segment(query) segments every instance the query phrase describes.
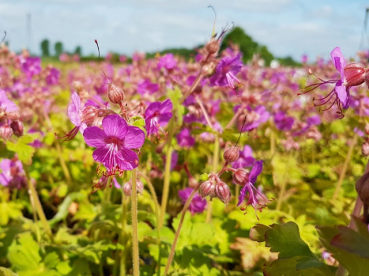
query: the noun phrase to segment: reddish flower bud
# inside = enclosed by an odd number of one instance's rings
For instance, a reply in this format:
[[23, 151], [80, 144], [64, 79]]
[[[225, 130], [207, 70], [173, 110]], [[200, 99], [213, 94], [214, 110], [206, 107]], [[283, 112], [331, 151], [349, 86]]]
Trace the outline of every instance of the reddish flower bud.
[[364, 156], [368, 156], [369, 154], [369, 143], [366, 142], [362, 144], [362, 153]]
[[94, 121], [97, 115], [96, 108], [93, 106], [87, 106], [87, 107], [83, 109], [82, 114], [82, 122], [88, 124], [86, 125], [91, 125]]
[[205, 48], [209, 54], [209, 55], [216, 56], [216, 55], [218, 52], [220, 48], [220, 41], [217, 39], [212, 38], [206, 45]]
[[227, 184], [222, 181], [219, 181], [215, 186], [215, 196], [219, 198], [221, 201], [227, 205], [228, 205], [229, 201], [230, 203], [231, 197], [231, 193], [229, 188]]
[[242, 169], [237, 169], [233, 175], [233, 181], [237, 184], [243, 186], [247, 183], [249, 182], [249, 174], [246, 170]]
[[366, 135], [369, 135], [369, 124], [366, 124], [365, 127], [365, 131]]
[[124, 100], [125, 96], [123, 91], [115, 85], [114, 84], [110, 84], [108, 90], [108, 97], [111, 102], [115, 104], [119, 104]]
[[189, 180], [189, 187], [193, 188], [197, 187], [198, 183], [197, 179], [193, 178], [195, 177], [190, 177]]
[[18, 111], [12, 111], [14, 112], [9, 112], [7, 113], [7, 117], [8, 119], [13, 121], [14, 120], [18, 120], [20, 119], [20, 115]]
[[13, 132], [12, 128], [8, 125], [4, 125], [0, 127], [0, 136], [3, 140], [7, 141], [12, 136]]
[[[123, 191], [126, 196], [130, 196], [132, 193], [132, 185], [131, 181], [129, 181], [123, 185]], [[142, 194], [143, 192], [144, 187], [142, 182], [138, 179], [136, 179], [136, 188], [138, 193]]]
[[15, 136], [19, 137], [23, 135], [23, 123], [17, 120], [15, 121], [13, 121], [10, 125], [10, 126], [13, 131], [14, 135], [17, 135]]
[[365, 75], [365, 81], [368, 88], [369, 88], [369, 71], [367, 71]]
[[74, 88], [79, 95], [82, 91], [83, 89], [83, 88], [81, 83], [77, 81], [74, 81], [73, 84]]
[[366, 80], [366, 76], [365, 69], [363, 65], [359, 63], [350, 63], [344, 67], [344, 70], [345, 84], [347, 87], [356, 86], [362, 84]]
[[237, 161], [239, 157], [239, 148], [235, 146], [229, 148], [224, 152], [223, 156], [227, 163], [231, 163]]
[[212, 180], [207, 180], [200, 185], [199, 189], [199, 193], [202, 198], [205, 198], [206, 196], [215, 197], [215, 185]]

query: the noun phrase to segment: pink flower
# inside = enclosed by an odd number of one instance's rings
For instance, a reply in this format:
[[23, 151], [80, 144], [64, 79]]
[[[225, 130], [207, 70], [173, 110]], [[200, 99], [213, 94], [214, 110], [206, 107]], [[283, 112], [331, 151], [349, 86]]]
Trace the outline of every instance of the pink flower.
[[113, 175], [117, 172], [120, 172], [126, 170], [131, 170], [138, 166], [138, 157], [136, 153], [130, 149], [138, 149], [143, 145], [145, 138], [145, 134], [140, 128], [132, 126], [128, 126], [125, 120], [116, 114], [105, 116], [102, 122], [103, 129], [94, 126], [86, 128], [83, 134], [86, 143], [92, 147], [97, 147], [93, 154], [94, 160], [103, 164], [108, 170], [108, 175]]
[[145, 124], [146, 124], [145, 128], [147, 132], [147, 135], [155, 134], [158, 133], [158, 130], [163, 127], [167, 125], [172, 116], [172, 111], [173, 105], [170, 99], [168, 99], [162, 102], [154, 102], [149, 105], [145, 112]]
[[211, 84], [214, 86], [227, 87], [234, 89], [235, 89], [237, 84], [239, 86], [240, 82], [236, 77], [237, 73], [240, 71], [243, 65], [242, 61], [240, 59], [240, 52], [238, 55], [232, 58], [230, 57], [224, 57], [217, 65], [215, 74], [209, 79]]

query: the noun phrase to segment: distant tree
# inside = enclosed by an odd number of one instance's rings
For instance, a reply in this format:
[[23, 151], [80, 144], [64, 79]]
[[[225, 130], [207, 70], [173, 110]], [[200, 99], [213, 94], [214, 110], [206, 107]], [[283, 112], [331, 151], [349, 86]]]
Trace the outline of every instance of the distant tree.
[[257, 52], [258, 48], [258, 44], [257, 43], [253, 41], [251, 37], [245, 33], [243, 29], [239, 27], [235, 27], [232, 31], [227, 34], [224, 39], [221, 47], [221, 51], [227, 48], [231, 42], [235, 44], [239, 45], [241, 51], [243, 55], [243, 61], [246, 62], [252, 59], [253, 54]]
[[271, 54], [266, 46], [262, 45], [260, 45], [257, 51], [262, 59], [265, 61], [265, 65], [269, 66], [271, 62], [274, 58], [273, 54]]
[[292, 57], [288, 56], [289, 57], [279, 58], [277, 59], [281, 65], [288, 66], [301, 66], [301, 63], [295, 61]]
[[56, 55], [57, 57], [61, 55], [63, 52], [63, 46], [62, 42], [56, 42], [54, 46], [55, 53], [55, 57]]
[[77, 55], [82, 56], [82, 51], [81, 46], [77, 46], [74, 52], [74, 54], [79, 54]]
[[44, 39], [43, 41], [42, 39], [41, 46], [42, 56], [45, 57], [51, 56], [50, 55], [50, 49], [49, 51], [50, 44], [48, 39]]

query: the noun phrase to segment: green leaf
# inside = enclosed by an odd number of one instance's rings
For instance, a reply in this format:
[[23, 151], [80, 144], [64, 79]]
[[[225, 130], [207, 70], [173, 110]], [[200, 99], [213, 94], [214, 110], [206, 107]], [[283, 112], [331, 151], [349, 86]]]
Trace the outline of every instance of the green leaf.
[[0, 276], [17, 276], [19, 275], [6, 268], [2, 267], [0, 267]]
[[8, 258], [12, 265], [14, 267], [18, 270], [35, 270], [38, 268], [41, 261], [41, 258], [39, 254], [39, 246], [33, 239], [30, 233], [25, 233], [19, 235], [9, 248], [8, 253]]
[[307, 256], [312, 258], [316, 258], [306, 243], [301, 239], [298, 227], [296, 223], [292, 222], [288, 222], [281, 225], [276, 224], [270, 225], [271, 229], [265, 232], [265, 238], [266, 246], [271, 248], [271, 252], [279, 252], [279, 259], [290, 258], [296, 256]]
[[[358, 251], [359, 255], [362, 251], [359, 245], [363, 242], [356, 237], [353, 236], [357, 235], [362, 236], [361, 234], [345, 230], [342, 230], [343, 226], [337, 227], [319, 226], [321, 227], [316, 227], [319, 234], [320, 240], [325, 248], [332, 253], [334, 257], [343, 267], [347, 269], [350, 275], [361, 276], [368, 275], [369, 259], [361, 257], [352, 252], [348, 252], [346, 249], [352, 250], [352, 247], [358, 246], [360, 248], [357, 250], [353, 250], [354, 252]], [[331, 244], [332, 241], [338, 234], [340, 238], [338, 244], [338, 245], [343, 247], [342, 249]], [[346, 248], [348, 241], [342, 242], [342, 238], [352, 239], [352, 246]], [[366, 242], [366, 239], [363, 239], [364, 243]]]
[[136, 116], [134, 117], [133, 118], [134, 121], [133, 121], [132, 125], [137, 127], [144, 131], [145, 135], [146, 137], [147, 135], [147, 133], [145, 127], [146, 123], [145, 125], [145, 120], [143, 118], [139, 116]]
[[56, 252], [52, 252], [48, 254], [47, 254], [44, 260], [43, 261], [46, 267], [51, 268], [55, 268], [59, 262], [59, 258]]
[[80, 192], [76, 192], [69, 194], [58, 207], [58, 211], [55, 215], [50, 221], [50, 224], [53, 225], [58, 222], [62, 220], [67, 216], [69, 211], [68, 210], [72, 202], [77, 199], [81, 199], [86, 197], [85, 194], [84, 194]]
[[17, 143], [7, 142], [7, 148], [8, 150], [16, 152], [20, 161], [21, 161], [28, 165], [32, 163], [32, 157], [35, 151], [34, 147], [27, 145], [35, 140], [33, 135], [28, 134], [21, 137], [15, 142]]

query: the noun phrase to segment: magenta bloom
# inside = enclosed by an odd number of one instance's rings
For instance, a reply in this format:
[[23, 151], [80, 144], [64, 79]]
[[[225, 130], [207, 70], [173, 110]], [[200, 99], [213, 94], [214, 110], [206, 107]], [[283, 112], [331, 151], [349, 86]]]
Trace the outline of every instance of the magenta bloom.
[[[244, 126], [242, 130], [241, 129], [242, 125], [239, 125], [239, 129], [243, 132], [250, 131], [258, 127], [259, 125], [268, 121], [270, 115], [269, 113], [264, 106], [259, 106], [254, 109], [253, 109], [249, 106], [246, 108], [247, 112], [247, 118]], [[240, 107], [239, 105], [234, 107], [234, 112], [237, 112]]]
[[[188, 208], [192, 215], [196, 213], [202, 213], [205, 209], [207, 205], [207, 201], [204, 199], [202, 199], [200, 195], [196, 192]], [[178, 191], [179, 197], [181, 198], [183, 205], [186, 202], [193, 190], [194, 189], [189, 187]]]
[[137, 88], [137, 92], [141, 95], [143, 95], [147, 93], [150, 94], [152, 94], [158, 91], [159, 89], [159, 85], [155, 83], [151, 83], [151, 81], [147, 79], [146, 80], [139, 82]]
[[1, 171], [0, 176], [0, 184], [7, 187], [12, 188], [19, 189], [26, 186], [26, 180], [24, 174], [23, 166], [21, 162], [22, 161], [17, 160], [15, 161], [8, 159], [3, 159], [0, 163], [0, 167]]
[[326, 81], [317, 77], [321, 82], [309, 85], [303, 89], [303, 93], [299, 94], [304, 94], [316, 89], [322, 85], [329, 84], [335, 84], [335, 86], [328, 95], [320, 98], [314, 98], [313, 101], [315, 106], [322, 106], [327, 105], [329, 106], [321, 111], [325, 111], [336, 105], [338, 110], [336, 112], [341, 118], [343, 117], [342, 108], [346, 110], [349, 106], [350, 99], [350, 95], [349, 91], [351, 87], [361, 84], [365, 81], [365, 70], [362, 65], [353, 63], [346, 66], [346, 61], [341, 52], [340, 48], [336, 46], [331, 53], [331, 59], [340, 75], [340, 79], [330, 80]]
[[245, 145], [244, 148], [244, 150], [239, 152], [240, 153], [239, 156], [238, 160], [232, 163], [232, 167], [236, 169], [244, 168], [247, 167], [251, 167], [255, 162], [255, 158], [252, 157], [252, 153], [253, 153], [252, 149], [249, 145]]
[[184, 128], [177, 136], [177, 139], [179, 146], [184, 147], [191, 147], [195, 144], [195, 140], [191, 135], [190, 131], [188, 128]]
[[97, 147], [93, 154], [94, 160], [103, 164], [107, 168], [110, 175], [113, 175], [117, 172], [127, 170], [131, 170], [138, 166], [138, 155], [130, 149], [138, 149], [143, 145], [145, 138], [145, 134], [140, 128], [132, 126], [128, 126], [125, 120], [116, 114], [105, 116], [102, 122], [103, 130], [95, 126], [86, 128], [83, 134], [86, 143], [92, 147]]
[[28, 57], [26, 58], [21, 60], [21, 67], [23, 72], [30, 78], [40, 73], [41, 71], [41, 59], [38, 57]]
[[236, 88], [236, 84], [240, 84], [240, 82], [236, 77], [237, 74], [241, 69], [243, 65], [242, 61], [240, 59], [241, 56], [239, 52], [239, 54], [232, 58], [230, 57], [224, 57], [217, 65], [215, 74], [209, 78], [210, 82], [210, 84], [214, 86], [227, 87], [234, 89]]
[[167, 53], [169, 54], [166, 54], [159, 59], [158, 65], [158, 69], [165, 68], [169, 70], [175, 68], [177, 64], [177, 61], [175, 59], [173, 54], [171, 53]]
[[8, 98], [5, 91], [1, 89], [0, 90], [0, 111], [4, 111], [9, 112], [17, 111], [18, 109], [17, 105], [12, 101], [8, 99]]
[[49, 85], [54, 85], [59, 83], [60, 71], [55, 68], [52, 68], [49, 73], [46, 77], [46, 83]]
[[155, 134], [158, 133], [158, 130], [167, 125], [172, 116], [172, 113], [173, 105], [170, 99], [167, 99], [161, 103], [159, 102], [154, 102], [149, 105], [145, 112], [145, 128], [147, 132], [147, 135]]
[[286, 116], [286, 113], [282, 111], [278, 111], [274, 116], [274, 121], [277, 128], [278, 129], [283, 131], [287, 131], [291, 130], [294, 123], [294, 119], [291, 117]]
[[244, 201], [248, 193], [248, 198], [246, 204], [246, 208], [249, 204], [250, 205], [256, 210], [260, 210], [264, 207], [265, 207], [268, 200], [260, 191], [256, 189], [254, 185], [257, 179], [258, 175], [262, 172], [263, 166], [263, 162], [261, 159], [260, 161], [256, 161], [249, 175], [249, 180], [245, 185], [240, 192], [239, 199], [237, 206], [240, 206]]

